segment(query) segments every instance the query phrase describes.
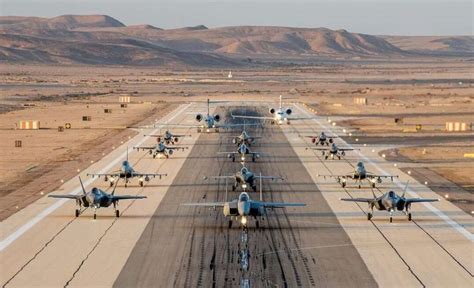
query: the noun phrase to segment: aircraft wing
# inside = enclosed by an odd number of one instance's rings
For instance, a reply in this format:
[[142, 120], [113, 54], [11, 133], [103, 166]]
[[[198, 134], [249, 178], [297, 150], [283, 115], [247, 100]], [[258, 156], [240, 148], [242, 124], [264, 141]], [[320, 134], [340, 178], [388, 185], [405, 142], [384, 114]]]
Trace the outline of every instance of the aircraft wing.
[[47, 196], [51, 198], [55, 198], [72, 199], [79, 199], [84, 196], [83, 194], [77, 195], [65, 194], [67, 195], [49, 195]]
[[140, 199], [144, 199], [148, 197], [144, 196], [140, 196], [124, 195], [114, 195], [113, 198], [113, 200], [125, 200]]
[[374, 198], [340, 198], [341, 201], [358, 202], [369, 203], [374, 201]]
[[166, 147], [166, 149], [173, 150], [183, 150], [184, 152], [184, 149], [188, 149], [188, 147], [186, 146], [175, 146], [171, 147]]
[[[238, 118], [251, 119], [268, 120], [274, 120], [274, 117], [264, 116], [253, 116], [239, 115], [235, 115], [231, 114], [231, 117], [234, 118]], [[250, 125], [251, 124], [246, 124], [246, 126]]]
[[205, 180], [210, 179], [216, 180], [221, 179], [233, 179], [236, 177], [233, 175], [225, 175], [221, 176], [205, 176], [204, 178]]
[[367, 177], [370, 178], [397, 178], [400, 176], [396, 175], [378, 175], [373, 173], [367, 172], [366, 173]]
[[253, 176], [257, 179], [263, 179], [278, 180], [283, 180], [285, 179], [279, 176], [265, 176], [255, 175]]
[[191, 206], [208, 207], [223, 207], [225, 204], [225, 202], [209, 202], [205, 203], [182, 203], [181, 206]]
[[288, 117], [287, 119], [291, 121], [292, 120], [306, 120], [317, 119], [317, 117]]
[[138, 177], [159, 177], [161, 180], [161, 177], [166, 176], [167, 176], [166, 172], [165, 174], [159, 173], [145, 173], [135, 172], [134, 171], [133, 176]]
[[430, 202], [436, 202], [440, 200], [438, 199], [430, 199], [414, 198], [407, 198], [406, 201], [406, 203], [413, 203]]
[[89, 174], [88, 172], [87, 176], [98, 177], [108, 176], [109, 177], [118, 177], [122, 174], [120, 172], [116, 172], [114, 173], [91, 173]]
[[227, 154], [234, 155], [241, 154], [235, 151], [230, 152], [226, 152], [220, 151], [221, 152], [217, 152], [217, 154]]
[[156, 146], [141, 146], [139, 147], [133, 147], [133, 149], [142, 150], [142, 151], [147, 150], [152, 150], [156, 149]]
[[260, 205], [262, 205], [266, 208], [276, 208], [293, 207], [299, 207], [306, 206], [306, 203], [294, 203], [276, 202], [260, 202]]
[[337, 150], [344, 151], [350, 151], [359, 150], [361, 149], [353, 148], [339, 148], [338, 146]]
[[233, 127], [248, 126], [258, 126], [261, 124], [253, 123], [247, 124], [241, 123], [237, 123], [239, 124], [216, 124], [216, 127], [219, 128], [229, 128]]
[[330, 147], [325, 148], [323, 147], [306, 147], [306, 150], [314, 150], [323, 151], [327, 151], [331, 149]]
[[351, 174], [341, 174], [337, 175], [325, 174], [319, 174], [316, 176], [321, 177], [325, 177], [323, 178], [329, 177], [338, 179], [336, 178], [351, 178], [352, 180], [353, 175]]

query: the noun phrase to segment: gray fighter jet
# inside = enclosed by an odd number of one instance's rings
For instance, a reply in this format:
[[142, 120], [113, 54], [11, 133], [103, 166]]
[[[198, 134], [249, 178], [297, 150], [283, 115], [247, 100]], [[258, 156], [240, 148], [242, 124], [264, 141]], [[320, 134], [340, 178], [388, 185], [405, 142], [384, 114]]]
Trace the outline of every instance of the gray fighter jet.
[[164, 134], [152, 135], [145, 135], [143, 136], [156, 137], [157, 139], [157, 141], [158, 143], [163, 142], [167, 144], [176, 144], [179, 140], [179, 138], [184, 137], [191, 137], [191, 135], [181, 134], [174, 134], [169, 131], [170, 130], [165, 130], [165, 132]]
[[336, 136], [329, 136], [324, 133], [326, 132], [321, 132], [319, 136], [305, 136], [305, 137], [313, 139], [311, 140], [315, 145], [319, 145], [324, 146], [324, 145], [329, 146], [329, 144], [332, 144], [334, 138], [339, 138]]
[[117, 184], [114, 185], [113, 191], [109, 194], [105, 192], [98, 188], [94, 187], [90, 192], [86, 192], [83, 185], [81, 178], [79, 176], [79, 180], [82, 188], [83, 193], [79, 195], [48, 195], [48, 197], [55, 198], [59, 198], [76, 200], [76, 205], [75, 216], [77, 217], [80, 215], [82, 206], [86, 207], [90, 207], [94, 209], [94, 213], [93, 218], [96, 219], [96, 209], [103, 207], [108, 207], [111, 205], [113, 205], [115, 212], [116, 217], [120, 217], [120, 213], [117, 207], [120, 200], [126, 200], [141, 199], [148, 198], [145, 196], [136, 196], [126, 195], [118, 196], [114, 194]]
[[160, 158], [162, 157], [169, 158], [169, 156], [173, 154], [174, 150], [180, 150], [184, 151], [184, 149], [188, 149], [188, 147], [186, 146], [175, 146], [171, 147], [164, 145], [166, 144], [162, 141], [153, 146], [145, 146], [133, 147], [134, 149], [141, 150], [143, 151], [148, 150], [150, 155], [152, 155], [154, 159], [158, 156]]
[[317, 150], [322, 152], [322, 156], [324, 156], [326, 160], [330, 158], [333, 160], [337, 157], [339, 160], [346, 155], [346, 151], [361, 150], [359, 149], [344, 147], [339, 147], [334, 143], [332, 143], [331, 147], [326, 147], [328, 148], [322, 147], [309, 147], [305, 149], [308, 150]]
[[218, 152], [218, 154], [226, 154], [228, 158], [232, 159], [234, 163], [237, 155], [239, 156], [241, 161], [245, 161], [246, 157], [246, 155], [251, 155], [252, 159], [252, 163], [253, 162], [262, 155], [267, 155], [266, 153], [256, 152], [252, 152], [246, 144], [241, 144], [237, 149], [237, 151], [225, 152]]
[[167, 176], [167, 174], [155, 173], [142, 173], [134, 170], [130, 164], [128, 160], [128, 148], [127, 151], [127, 156], [126, 160], [122, 162], [121, 169], [114, 171], [110, 173], [91, 173], [86, 175], [96, 177], [104, 177], [104, 182], [110, 182], [111, 188], [117, 180], [118, 183], [118, 179], [125, 179], [125, 186], [126, 188], [131, 178], [138, 178], [139, 184], [142, 188], [144, 186], [144, 182], [149, 182], [151, 177], [159, 177], [160, 179], [164, 176]]
[[361, 188], [362, 180], [366, 180], [370, 183], [372, 188], [375, 188], [376, 183], [382, 183], [382, 178], [390, 178], [393, 182], [393, 178], [398, 177], [398, 175], [382, 175], [376, 174], [366, 171], [364, 164], [362, 162], [358, 162], [353, 172], [345, 174], [339, 175], [322, 175], [318, 174], [317, 176], [326, 178], [327, 177], [331, 177], [336, 179], [338, 183], [340, 183], [343, 188], [347, 186], [346, 185], [347, 179], [353, 179], [357, 183], [359, 183], [358, 187]]
[[240, 186], [245, 191], [248, 187], [252, 188], [255, 193], [257, 190], [257, 185], [256, 181], [264, 179], [275, 180], [285, 180], [279, 176], [268, 176], [256, 175], [251, 171], [243, 164], [243, 167], [237, 172], [233, 175], [221, 176], [205, 176], [204, 178], [205, 180], [210, 179], [216, 179], [214, 180], [223, 179], [234, 179], [234, 183], [232, 185], [232, 191], [234, 191]]
[[390, 224], [393, 220], [393, 211], [402, 211], [408, 216], [408, 220], [411, 221], [412, 219], [412, 215], [410, 211], [411, 205], [412, 203], [429, 202], [435, 202], [440, 200], [438, 199], [407, 198], [405, 196], [406, 190], [406, 186], [402, 196], [397, 195], [394, 191], [390, 191], [378, 197], [377, 197], [372, 189], [373, 198], [341, 198], [340, 200], [344, 201], [359, 202], [363, 202], [368, 203], [369, 209], [370, 210], [367, 214], [367, 219], [372, 220], [374, 207], [378, 210], [382, 210], [390, 212]]
[[239, 145], [244, 144], [250, 147], [255, 141], [256, 139], [260, 139], [263, 137], [256, 137], [250, 136], [246, 130], [244, 129], [240, 135], [236, 136], [230, 136], [232, 139], [232, 143], [238, 145], [236, 146], [241, 146]]
[[212, 207], [214, 208], [218, 207], [222, 207], [224, 216], [230, 217], [228, 227], [231, 228], [232, 226], [232, 219], [238, 220], [243, 227], [246, 228], [248, 224], [249, 218], [252, 217], [256, 220], [256, 227], [259, 228], [259, 222], [258, 217], [266, 216], [266, 209], [280, 208], [302, 206], [306, 206], [306, 203], [296, 203], [274, 202], [264, 202], [260, 197], [260, 201], [251, 200], [247, 192], [242, 192], [237, 199], [229, 202], [194, 203], [186, 203], [180, 205], [187, 206]]

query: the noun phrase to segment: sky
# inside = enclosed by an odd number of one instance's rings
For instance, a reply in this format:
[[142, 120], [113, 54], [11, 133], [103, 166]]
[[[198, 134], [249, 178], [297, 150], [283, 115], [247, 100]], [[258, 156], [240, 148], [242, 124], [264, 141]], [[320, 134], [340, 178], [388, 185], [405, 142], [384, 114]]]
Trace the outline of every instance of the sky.
[[213, 27], [249, 25], [258, 25], [304, 27], [324, 27], [332, 29], [344, 29], [354, 32], [378, 35], [473, 35], [474, 15], [472, 0], [282, 0], [272, 1], [266, 0], [128, 0], [0, 0], [0, 16], [28, 16], [51, 17], [67, 14], [103, 14], [111, 16], [127, 25], [150, 24], [164, 29], [201, 25]]

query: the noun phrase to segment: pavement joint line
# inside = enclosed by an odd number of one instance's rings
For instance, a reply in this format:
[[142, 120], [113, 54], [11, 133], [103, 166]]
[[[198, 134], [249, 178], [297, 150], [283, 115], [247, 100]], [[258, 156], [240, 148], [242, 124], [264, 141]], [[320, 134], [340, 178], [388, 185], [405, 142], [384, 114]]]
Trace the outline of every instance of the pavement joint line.
[[[462, 235], [468, 239], [469, 241], [474, 242], [474, 235], [468, 231], [463, 227], [455, 221], [438, 209], [429, 203], [421, 203], [428, 209], [456, 230]], [[366, 161], [370, 163], [380, 172], [385, 174], [389, 174], [377, 164], [357, 150], [353, 151]], [[333, 133], [332, 127], [328, 127], [320, 122], [318, 119], [312, 118], [317, 124]], [[399, 180], [395, 178], [394, 182], [400, 189], [404, 189], [406, 183], [403, 183]], [[415, 197], [421, 197], [417, 193], [412, 190], [409, 187], [406, 191]], [[312, 116], [310, 114], [298, 105], [294, 105], [297, 108], [308, 116]], [[353, 148], [353, 146], [344, 141], [341, 137], [341, 141], [345, 143], [349, 147]]]
[[[38, 214], [33, 218], [24, 224], [15, 231], [5, 238], [0, 242], [0, 253], [4, 250], [10, 245], [44, 218], [66, 203], [69, 199], [62, 199], [57, 201], [53, 204], [48, 207]], [[154, 134], [158, 132], [163, 126], [173, 120], [180, 115], [194, 103], [189, 103], [162, 124], [161, 124], [149, 134]], [[109, 170], [125, 157], [127, 152], [123, 152], [121, 155], [112, 161], [105, 167], [98, 172], [103, 174]], [[82, 191], [82, 189], [79, 185], [68, 194], [75, 195]], [[84, 182], [84, 186], [86, 187], [96, 180], [94, 178], [90, 178]], [[136, 145], [140, 145], [150, 138], [149, 136], [144, 136]], [[128, 140], [124, 145], [126, 145], [132, 140]], [[121, 149], [123, 145], [113, 150]], [[176, 110], [172, 110], [168, 115], [173, 113]], [[140, 137], [140, 134], [136, 135]]]

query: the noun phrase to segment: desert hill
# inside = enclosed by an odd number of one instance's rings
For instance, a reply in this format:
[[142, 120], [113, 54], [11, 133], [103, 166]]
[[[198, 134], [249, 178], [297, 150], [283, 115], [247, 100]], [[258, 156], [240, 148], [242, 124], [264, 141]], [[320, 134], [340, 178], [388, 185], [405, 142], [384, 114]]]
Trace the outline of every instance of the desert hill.
[[171, 65], [216, 66], [243, 65], [246, 58], [270, 57], [282, 61], [286, 59], [302, 57], [343, 58], [362, 57], [369, 58], [395, 58], [425, 55], [430, 56], [473, 56], [473, 38], [469, 36], [459, 37], [425, 37], [377, 36], [349, 32], [345, 30], [332, 30], [325, 28], [299, 28], [264, 26], [248, 26], [209, 28], [203, 25], [173, 29], [163, 29], [149, 25], [135, 25], [127, 26], [112, 17], [104, 15], [65, 15], [51, 18], [4, 16], [0, 18], [0, 61], [12, 63], [22, 62], [71, 64], [142, 65]]

